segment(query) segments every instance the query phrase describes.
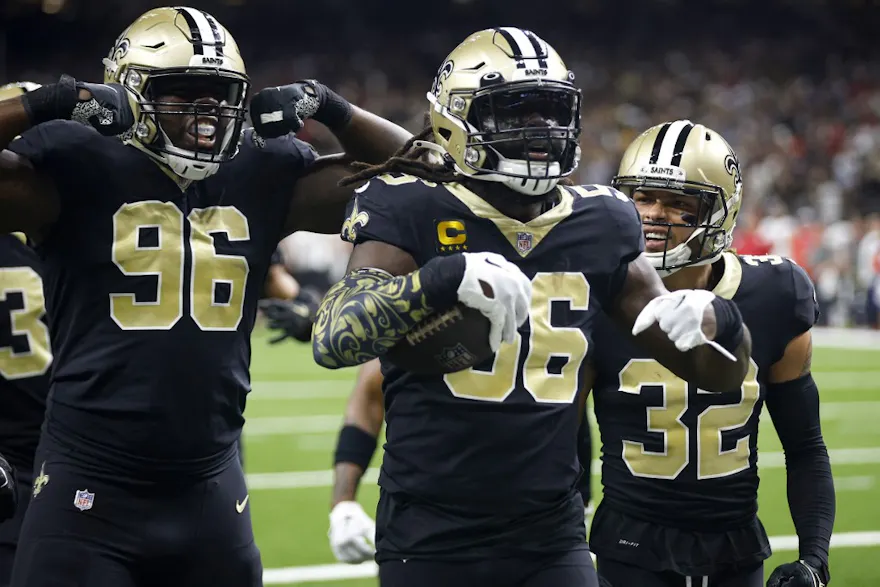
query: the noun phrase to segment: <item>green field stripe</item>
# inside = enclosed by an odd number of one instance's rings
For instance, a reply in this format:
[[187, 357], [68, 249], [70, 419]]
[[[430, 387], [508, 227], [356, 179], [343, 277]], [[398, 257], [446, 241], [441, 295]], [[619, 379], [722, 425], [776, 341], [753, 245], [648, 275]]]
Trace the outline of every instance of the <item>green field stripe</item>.
[[267, 436], [283, 434], [305, 434], [338, 432], [343, 422], [343, 413], [341, 412], [331, 415], [290, 416], [280, 417], [258, 417], [247, 420], [244, 429], [245, 436]]
[[351, 393], [353, 386], [353, 382], [346, 380], [317, 380], [311, 381], [291, 380], [283, 381], [253, 381], [252, 390], [248, 397], [248, 402], [257, 401], [283, 400], [292, 401], [310, 399], [330, 399], [347, 398]]
[[[330, 468], [325, 470], [297, 471], [270, 473], [248, 473], [247, 482], [249, 490], [268, 490], [331, 487], [333, 480], [333, 472]], [[377, 483], [379, 468], [369, 468], [362, 479], [362, 483]]]

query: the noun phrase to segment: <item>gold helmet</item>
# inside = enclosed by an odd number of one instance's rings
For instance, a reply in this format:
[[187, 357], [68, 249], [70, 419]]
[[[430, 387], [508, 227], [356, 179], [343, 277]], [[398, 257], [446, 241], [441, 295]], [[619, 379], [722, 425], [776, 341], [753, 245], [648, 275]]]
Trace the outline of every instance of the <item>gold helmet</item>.
[[235, 157], [245, 116], [244, 103], [249, 85], [243, 61], [236, 43], [228, 31], [206, 12], [188, 7], [162, 7], [145, 12], [119, 36], [104, 62], [104, 83], [120, 83], [132, 92], [132, 105], [137, 123], [123, 138], [144, 151], [184, 179], [199, 180], [216, 173], [220, 163]]
[[0, 86], [0, 101], [13, 98], [34, 90], [40, 87], [40, 84], [26, 81], [16, 82], [10, 83]]
[[435, 142], [451, 159], [459, 173], [480, 180], [502, 182], [515, 191], [530, 195], [541, 195], [553, 189], [560, 178], [570, 175], [577, 167], [580, 155], [579, 146], [581, 93], [573, 84], [574, 77], [553, 48], [531, 31], [512, 27], [501, 27], [473, 33], [449, 54], [439, 69], [427, 98], [431, 105], [430, 117]]
[[[738, 159], [733, 149], [720, 134], [702, 125], [686, 120], [678, 120], [657, 125], [644, 132], [631, 143], [624, 154], [617, 174], [612, 181], [612, 186], [632, 197], [638, 190], [661, 190], [700, 198], [699, 213], [687, 224], [656, 222], [644, 223], [666, 228], [666, 241], [663, 252], [646, 253], [654, 266], [665, 276], [685, 266], [711, 264], [731, 245], [737, 216], [741, 206], [742, 180]], [[686, 226], [694, 229], [686, 241], [669, 249], [671, 229], [676, 226]]]

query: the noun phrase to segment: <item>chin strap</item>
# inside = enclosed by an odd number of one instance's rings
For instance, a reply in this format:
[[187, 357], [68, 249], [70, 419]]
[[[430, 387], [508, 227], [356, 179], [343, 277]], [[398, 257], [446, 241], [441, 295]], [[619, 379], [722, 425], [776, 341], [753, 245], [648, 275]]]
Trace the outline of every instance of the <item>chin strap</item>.
[[[559, 182], [558, 178], [548, 179], [539, 179], [524, 177], [516, 177], [497, 173], [487, 172], [472, 174], [467, 173], [458, 166], [443, 147], [430, 141], [418, 140], [413, 142], [413, 148], [422, 148], [441, 154], [444, 162], [451, 163], [457, 173], [463, 176], [482, 181], [490, 181], [504, 184], [513, 191], [530, 196], [541, 196], [553, 190]], [[517, 167], [527, 167], [528, 164], [522, 161], [501, 159], [501, 163], [506, 163], [513, 171]]]

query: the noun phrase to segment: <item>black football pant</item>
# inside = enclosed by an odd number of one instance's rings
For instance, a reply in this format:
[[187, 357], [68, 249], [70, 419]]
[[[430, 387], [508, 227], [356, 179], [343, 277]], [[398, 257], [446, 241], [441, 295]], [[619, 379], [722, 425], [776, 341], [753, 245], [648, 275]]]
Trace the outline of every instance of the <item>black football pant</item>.
[[156, 484], [135, 486], [84, 471], [62, 454], [41, 448], [37, 453], [36, 468], [45, 461], [44, 470], [49, 479], [32, 501], [23, 523], [11, 583], [15, 587], [262, 587], [262, 570], [260, 554], [254, 542], [245, 481], [238, 459], [233, 459], [223, 471], [205, 480], [180, 485]]
[[599, 557], [597, 563], [599, 573], [608, 584], [608, 587], [758, 587], [764, 587], [762, 563], [747, 569], [716, 576], [687, 577], [671, 572], [653, 572], [626, 563]]
[[380, 587], [594, 587], [598, 587], [598, 580], [589, 551], [583, 549], [562, 554], [498, 559], [484, 559], [472, 561], [389, 560], [379, 564]]
[[9, 587], [16, 549], [23, 520], [29, 504], [32, 488], [32, 470], [15, 467], [17, 486], [18, 503], [14, 517], [0, 523], [0, 587]]

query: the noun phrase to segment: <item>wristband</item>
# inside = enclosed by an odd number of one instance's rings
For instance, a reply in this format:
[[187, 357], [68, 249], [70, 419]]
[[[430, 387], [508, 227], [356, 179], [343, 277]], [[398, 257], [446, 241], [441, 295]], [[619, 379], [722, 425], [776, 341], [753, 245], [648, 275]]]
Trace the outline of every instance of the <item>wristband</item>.
[[717, 296], [712, 302], [716, 320], [716, 333], [714, 341], [728, 351], [733, 352], [739, 346], [743, 339], [744, 335], [742, 316], [736, 304], [732, 301]]
[[340, 431], [338, 438], [334, 459], [334, 465], [344, 462], [354, 464], [361, 467], [364, 471], [367, 469], [375, 451], [377, 446], [377, 438], [358, 427], [353, 425], [345, 425]]
[[333, 131], [341, 130], [349, 123], [353, 115], [353, 108], [351, 104], [338, 94], [324, 85], [314, 81], [311, 82], [319, 95], [320, 107], [313, 117], [317, 121], [323, 124]]
[[56, 119], [68, 119], [79, 101], [75, 78], [63, 74], [57, 83], [46, 85], [26, 93], [22, 97], [23, 104], [31, 124], [33, 126]]
[[458, 302], [458, 289], [464, 276], [466, 265], [465, 257], [461, 253], [446, 257], [434, 257], [419, 270], [419, 279], [428, 305], [435, 310], [442, 311], [450, 308]]

